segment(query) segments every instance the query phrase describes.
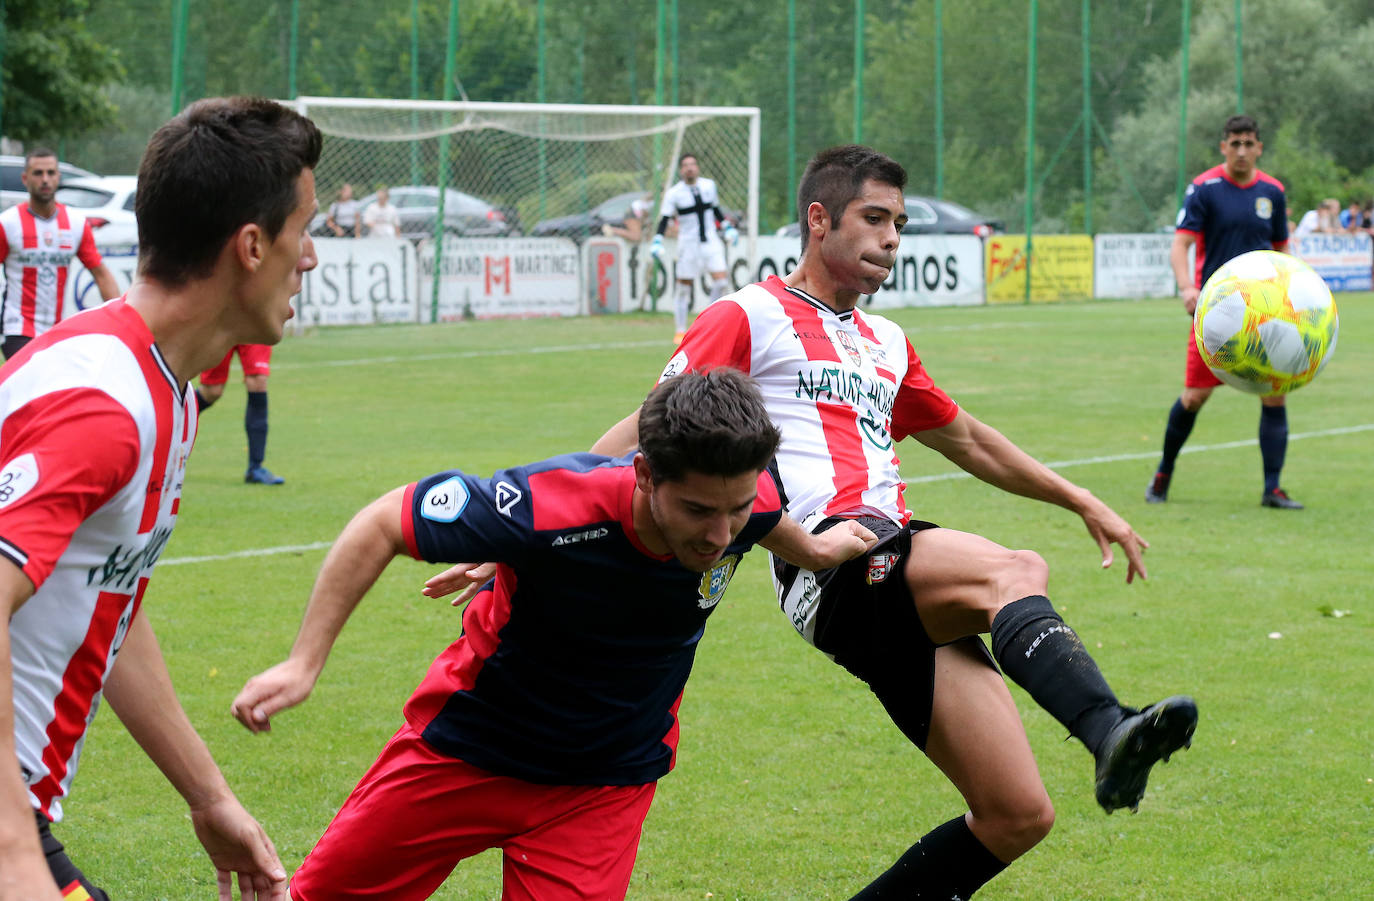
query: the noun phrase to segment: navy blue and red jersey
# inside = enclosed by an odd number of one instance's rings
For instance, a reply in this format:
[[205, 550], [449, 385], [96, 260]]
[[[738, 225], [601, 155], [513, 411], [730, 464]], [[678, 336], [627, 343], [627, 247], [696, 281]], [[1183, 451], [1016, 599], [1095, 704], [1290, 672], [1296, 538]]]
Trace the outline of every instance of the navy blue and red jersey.
[[766, 471], [759, 476], [757, 498], [747, 523], [715, 567], [705, 573], [692, 572], [671, 556], [650, 552], [634, 532], [631, 501], [636, 483], [630, 456], [617, 459], [577, 453], [497, 472], [489, 480], [450, 470], [408, 485], [401, 516], [409, 553], [428, 562], [498, 562], [497, 574], [464, 610], [462, 635], [436, 659], [405, 707], [406, 720], [436, 749], [491, 772], [541, 784], [632, 785], [655, 781], [673, 768], [678, 734], [676, 711], [707, 619], [722, 596], [743, 554], [777, 525], [782, 514], [778, 490]]
[[1254, 180], [1243, 187], [1230, 179], [1223, 163], [1198, 175], [1188, 187], [1176, 230], [1196, 234], [1195, 285], [1200, 289], [1212, 273], [1233, 258], [1249, 251], [1276, 249], [1288, 241], [1286, 201], [1283, 185], [1275, 178], [1257, 169]]

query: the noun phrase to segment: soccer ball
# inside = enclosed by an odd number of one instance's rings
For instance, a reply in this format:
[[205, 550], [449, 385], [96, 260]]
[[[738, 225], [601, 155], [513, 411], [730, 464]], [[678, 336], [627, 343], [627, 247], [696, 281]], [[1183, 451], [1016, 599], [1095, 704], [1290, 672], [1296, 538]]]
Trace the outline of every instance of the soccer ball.
[[1289, 254], [1262, 250], [1245, 253], [1224, 264], [1208, 280], [1200, 293], [1194, 315], [1194, 340], [1205, 364], [1222, 382], [1247, 392], [1267, 396], [1284, 395], [1308, 383], [1322, 370], [1336, 348], [1338, 328], [1337, 308], [1327, 285], [1308, 264]]

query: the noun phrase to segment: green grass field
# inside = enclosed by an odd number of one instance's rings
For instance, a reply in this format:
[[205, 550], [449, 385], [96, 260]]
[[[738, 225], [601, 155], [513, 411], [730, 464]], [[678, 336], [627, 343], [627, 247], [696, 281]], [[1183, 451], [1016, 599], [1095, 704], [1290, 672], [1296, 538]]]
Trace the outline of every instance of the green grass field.
[[[1286, 487], [1309, 508], [1299, 513], [1261, 509], [1256, 400], [1223, 387], [1213, 396], [1179, 464], [1168, 505], [1146, 506], [1141, 495], [1156, 460], [1166, 412], [1180, 388], [1186, 321], [1175, 300], [896, 311], [933, 375], [964, 407], [1117, 508], [1150, 542], [1148, 583], [1124, 584], [1124, 560], [1107, 572], [1076, 516], [955, 476], [952, 466], [913, 441], [902, 448], [909, 503], [918, 516], [1042, 553], [1052, 566], [1051, 595], [1128, 704], [1184, 691], [1197, 697], [1202, 717], [1192, 750], [1156, 770], [1140, 813], [1104, 816], [1092, 799], [1092, 758], [1022, 692], [1013, 689], [1059, 818], [1050, 836], [978, 895], [991, 899], [1317, 899], [1369, 897], [1374, 856], [1374, 720], [1368, 715], [1374, 611], [1368, 597], [1374, 446], [1374, 295], [1341, 295], [1341, 345], [1326, 373], [1292, 398]], [[286, 655], [326, 545], [356, 510], [386, 489], [452, 466], [479, 473], [587, 446], [642, 398], [671, 351], [667, 316], [641, 316], [331, 330], [285, 340], [274, 360], [268, 465], [288, 480], [279, 489], [244, 485], [243, 389], [235, 383], [203, 421], [177, 529], [145, 601], [184, 704], [241, 798], [269, 830], [289, 870], [297, 865], [400, 720], [400, 707], [433, 658], [459, 631], [459, 612], [417, 592], [434, 567], [397, 560], [345, 630], [312, 698], [277, 719], [271, 735], [251, 736], [227, 714], [243, 681]], [[801, 641], [777, 610], [760, 553], [750, 556], [713, 619], [684, 699], [678, 768], [663, 780], [645, 830], [630, 899], [847, 899], [927, 830], [965, 809], [942, 775], [897, 732], [865, 687]], [[120, 900], [213, 898], [215, 876], [192, 833], [183, 803], [108, 712], [97, 717], [60, 835], [77, 861]], [[499, 898], [500, 855], [491, 852], [462, 864], [436, 898]]]

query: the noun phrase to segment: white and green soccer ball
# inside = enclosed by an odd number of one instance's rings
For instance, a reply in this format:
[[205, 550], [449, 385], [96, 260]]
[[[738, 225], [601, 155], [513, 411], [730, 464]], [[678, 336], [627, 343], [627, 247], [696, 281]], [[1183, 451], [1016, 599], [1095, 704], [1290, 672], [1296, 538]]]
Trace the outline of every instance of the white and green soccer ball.
[[1194, 340], [1204, 362], [1222, 382], [1250, 393], [1268, 396], [1284, 395], [1310, 382], [1330, 360], [1337, 344], [1338, 320], [1336, 305], [1325, 282], [1308, 264], [1291, 255], [1265, 250], [1244, 253], [1218, 268], [1201, 290], [1194, 315]]

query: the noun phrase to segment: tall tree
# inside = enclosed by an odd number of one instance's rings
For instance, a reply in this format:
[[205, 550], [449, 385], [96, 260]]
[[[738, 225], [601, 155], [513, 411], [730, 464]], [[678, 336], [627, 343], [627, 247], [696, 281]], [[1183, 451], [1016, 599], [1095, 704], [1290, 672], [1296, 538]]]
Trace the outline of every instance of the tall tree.
[[6, 0], [4, 6], [5, 44], [3, 58], [3, 126], [5, 135], [24, 141], [54, 140], [111, 122], [116, 110], [101, 88], [124, 74], [114, 50], [98, 41], [85, 25], [85, 17], [91, 6], [90, 0], [68, 0], [59, 4], [37, 0]]

